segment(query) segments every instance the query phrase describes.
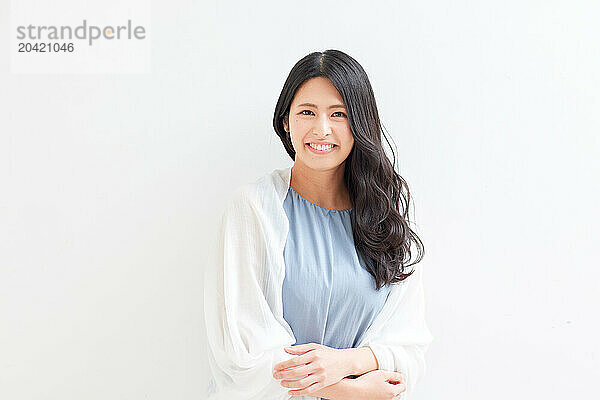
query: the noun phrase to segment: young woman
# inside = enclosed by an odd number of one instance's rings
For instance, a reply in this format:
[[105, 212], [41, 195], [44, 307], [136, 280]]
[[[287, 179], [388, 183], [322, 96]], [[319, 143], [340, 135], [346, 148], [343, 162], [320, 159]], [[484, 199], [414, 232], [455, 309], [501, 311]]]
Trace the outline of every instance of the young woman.
[[[214, 260], [205, 272], [205, 310], [211, 373], [208, 399], [282, 399], [297, 398], [358, 399], [410, 399], [415, 386], [425, 372], [425, 354], [433, 337], [426, 324], [421, 270], [416, 268], [408, 272], [407, 267], [419, 262], [423, 255], [423, 244], [409, 226], [408, 213], [410, 194], [406, 183], [394, 169], [395, 155], [391, 163], [382, 146], [382, 129], [372, 88], [365, 72], [357, 61], [341, 51], [329, 50], [308, 54], [293, 67], [283, 87], [274, 114], [274, 129], [294, 163], [291, 168], [277, 169], [254, 182], [237, 188], [229, 200], [222, 218]], [[411, 263], [411, 246], [414, 242], [417, 249], [417, 259]]]

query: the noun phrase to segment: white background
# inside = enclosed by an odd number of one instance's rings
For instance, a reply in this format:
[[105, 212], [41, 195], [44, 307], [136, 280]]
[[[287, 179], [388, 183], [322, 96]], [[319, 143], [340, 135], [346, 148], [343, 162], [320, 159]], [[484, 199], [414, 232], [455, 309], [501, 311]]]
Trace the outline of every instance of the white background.
[[414, 200], [412, 214], [425, 247], [427, 318], [435, 340], [427, 354], [428, 368], [416, 399], [589, 399], [597, 397], [600, 370], [598, 306], [600, 301], [598, 244], [600, 157], [600, 34], [598, 1], [543, 1], [295, 2], [153, 1], [151, 9], [151, 74], [11, 74], [10, 63], [8, 0], [2, 0], [0, 63], [0, 399], [202, 399], [206, 382], [202, 284], [203, 258], [224, 198], [235, 186], [292, 163], [272, 129], [273, 110], [284, 81], [295, 62], [312, 51], [337, 48], [356, 58], [369, 74], [384, 125], [397, 144], [400, 174], [407, 180]]

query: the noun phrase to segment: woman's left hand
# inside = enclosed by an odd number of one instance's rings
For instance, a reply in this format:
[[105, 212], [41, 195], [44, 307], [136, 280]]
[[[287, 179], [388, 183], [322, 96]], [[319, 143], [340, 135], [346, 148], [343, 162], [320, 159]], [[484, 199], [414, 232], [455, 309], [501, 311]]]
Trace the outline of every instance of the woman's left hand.
[[[315, 343], [296, 345], [283, 349], [290, 354], [299, 354], [298, 356], [279, 363], [274, 366], [275, 370], [273, 376], [277, 379], [284, 379], [279, 383], [285, 387], [295, 389], [287, 392], [290, 394], [298, 396], [307, 395], [338, 382], [347, 376], [352, 374], [349, 349], [337, 349]], [[293, 380], [288, 380], [298, 378], [309, 375], [301, 379]], [[291, 367], [297, 367], [292, 369], [286, 370]]]

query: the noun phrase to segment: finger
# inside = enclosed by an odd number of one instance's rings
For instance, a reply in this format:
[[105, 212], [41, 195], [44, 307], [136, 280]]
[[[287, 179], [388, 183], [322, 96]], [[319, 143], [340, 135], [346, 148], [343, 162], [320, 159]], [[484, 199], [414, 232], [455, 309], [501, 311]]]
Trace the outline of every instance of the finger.
[[309, 375], [301, 379], [297, 379], [292, 381], [285, 379], [280, 382], [281, 386], [293, 389], [299, 390], [303, 390], [307, 388], [314, 383], [318, 383], [319, 379], [313, 375]]
[[404, 384], [399, 384], [394, 387], [394, 391], [395, 397], [397, 397], [399, 398], [402, 393], [406, 390], [406, 388]]
[[303, 388], [291, 390], [288, 391], [288, 395], [289, 394], [297, 396], [308, 395], [313, 392], [321, 389], [322, 387], [320, 383], [318, 382], [314, 382], [308, 386]]
[[303, 354], [307, 352], [312, 350], [313, 349], [307, 350], [303, 350], [295, 349], [285, 348], [284, 351], [291, 354]]
[[[306, 348], [302, 346], [308, 346], [309, 344], [313, 344], [315, 343], [310, 343], [308, 344], [298, 345], [288, 346], [290, 347], [285, 347], [284, 350], [285, 351], [289, 353], [303, 353], [307, 350], [303, 351], [298, 351], [300, 350]], [[281, 362], [274, 365], [274, 367], [273, 367], [275, 371], [286, 368], [286, 365], [287, 361], [283, 362]]]
[[303, 353], [314, 349], [318, 346], [317, 345], [316, 343], [309, 343], [307, 344], [295, 345], [287, 347], [284, 348], [285, 351], [292, 353]]
[[311, 374], [311, 373], [316, 372], [316, 368], [312, 367], [310, 363], [299, 366], [295, 368], [284, 370], [280, 370], [274, 373], [273, 375], [275, 379], [285, 379], [296, 378]]
[[277, 368], [274, 368], [274, 372], [280, 371], [292, 367], [305, 364], [311, 361], [312, 355], [310, 354], [302, 354], [304, 355], [299, 355], [283, 362], [279, 363]]
[[387, 371], [386, 377], [386, 381], [393, 382], [405, 383], [403, 376], [401, 373], [393, 371]]

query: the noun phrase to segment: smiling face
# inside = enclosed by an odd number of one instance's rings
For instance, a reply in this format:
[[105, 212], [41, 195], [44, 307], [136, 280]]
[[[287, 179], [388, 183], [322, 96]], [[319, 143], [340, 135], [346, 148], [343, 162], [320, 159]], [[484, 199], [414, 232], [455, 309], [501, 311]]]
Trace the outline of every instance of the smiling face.
[[301, 163], [312, 169], [327, 170], [343, 165], [355, 142], [349, 124], [346, 110], [341, 96], [329, 79], [322, 77], [315, 77], [304, 82], [298, 89], [290, 107], [289, 116], [289, 125], [284, 119], [283, 124], [286, 131], [290, 132], [293, 146], [296, 153], [295, 163]]

